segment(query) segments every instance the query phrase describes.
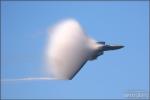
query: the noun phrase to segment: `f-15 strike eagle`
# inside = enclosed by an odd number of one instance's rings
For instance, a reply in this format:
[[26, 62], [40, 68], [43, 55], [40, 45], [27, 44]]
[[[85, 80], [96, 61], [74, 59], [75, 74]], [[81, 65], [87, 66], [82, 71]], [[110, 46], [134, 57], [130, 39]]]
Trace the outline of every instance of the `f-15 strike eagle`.
[[99, 42], [89, 37], [85, 33], [83, 29], [80, 25], [79, 22], [74, 19], [68, 19], [66, 20], [61, 21], [51, 28], [51, 30], [49, 33], [50, 36], [48, 40], [46, 52], [46, 56], [47, 62], [49, 66], [51, 72], [54, 78], [60, 80], [71, 80], [79, 71], [84, 65], [87, 61], [91, 60], [95, 60], [98, 56], [103, 55], [105, 51], [114, 50], [119, 49], [125, 47], [121, 45], [108, 45], [104, 43], [106, 42]]

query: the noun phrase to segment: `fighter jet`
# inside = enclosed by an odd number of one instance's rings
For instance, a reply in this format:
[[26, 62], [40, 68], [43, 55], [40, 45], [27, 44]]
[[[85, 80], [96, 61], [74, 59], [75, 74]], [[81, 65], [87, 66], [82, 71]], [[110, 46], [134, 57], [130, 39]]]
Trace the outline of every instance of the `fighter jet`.
[[49, 32], [49, 36], [47, 44], [46, 53], [46, 57], [47, 61], [48, 69], [55, 79], [62, 80], [71, 80], [80, 70], [85, 64], [87, 61], [94, 60], [100, 56], [104, 54], [105, 51], [115, 50], [123, 48], [125, 46], [119, 45], [109, 45], [104, 43], [106, 42], [99, 42], [89, 37], [85, 32], [78, 21], [74, 19], [69, 19], [61, 21], [52, 27]]

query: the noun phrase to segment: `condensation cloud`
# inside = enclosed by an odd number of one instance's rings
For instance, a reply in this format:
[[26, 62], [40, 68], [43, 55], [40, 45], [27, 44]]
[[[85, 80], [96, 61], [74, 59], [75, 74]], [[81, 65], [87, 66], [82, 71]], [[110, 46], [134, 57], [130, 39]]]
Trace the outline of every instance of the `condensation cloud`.
[[52, 27], [49, 32], [49, 38], [47, 43], [46, 54], [48, 69], [47, 69], [55, 78], [60, 79], [69, 80], [67, 79], [72, 79], [73, 77], [87, 61], [87, 60], [92, 59], [93, 56], [97, 56], [95, 54], [96, 51], [95, 51], [98, 47], [100, 45], [97, 45], [95, 40], [89, 38], [85, 33], [83, 29], [80, 25], [79, 22], [73, 19], [69, 19], [61, 21]]

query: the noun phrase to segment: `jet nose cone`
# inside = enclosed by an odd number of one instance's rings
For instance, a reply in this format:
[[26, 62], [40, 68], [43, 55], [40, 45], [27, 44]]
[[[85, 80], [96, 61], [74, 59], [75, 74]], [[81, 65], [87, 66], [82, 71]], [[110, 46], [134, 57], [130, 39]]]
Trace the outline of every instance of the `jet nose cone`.
[[120, 48], [124, 48], [126, 46], [121, 45], [123, 46], [120, 46]]
[[113, 50], [120, 49], [124, 47], [123, 45], [105, 45], [103, 49], [104, 51]]
[[120, 49], [124, 47], [123, 45], [113, 45], [115, 46], [111, 46], [117, 49]]

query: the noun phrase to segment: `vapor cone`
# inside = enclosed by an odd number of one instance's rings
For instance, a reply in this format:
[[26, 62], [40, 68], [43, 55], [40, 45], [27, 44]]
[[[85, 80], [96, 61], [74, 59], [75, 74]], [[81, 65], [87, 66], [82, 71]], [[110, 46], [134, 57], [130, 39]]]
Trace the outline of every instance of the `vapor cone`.
[[50, 36], [49, 39], [47, 46], [46, 53], [47, 62], [49, 66], [50, 69], [49, 69], [54, 77], [58, 79], [68, 80], [73, 78], [74, 76], [82, 67], [87, 61], [88, 60], [95, 59], [98, 55], [100, 44], [98, 45], [95, 40], [91, 39], [86, 35], [84, 31], [80, 25], [76, 20], [72, 19], [67, 19], [69, 20], [65, 20], [58, 23], [53, 27], [49, 33]]

